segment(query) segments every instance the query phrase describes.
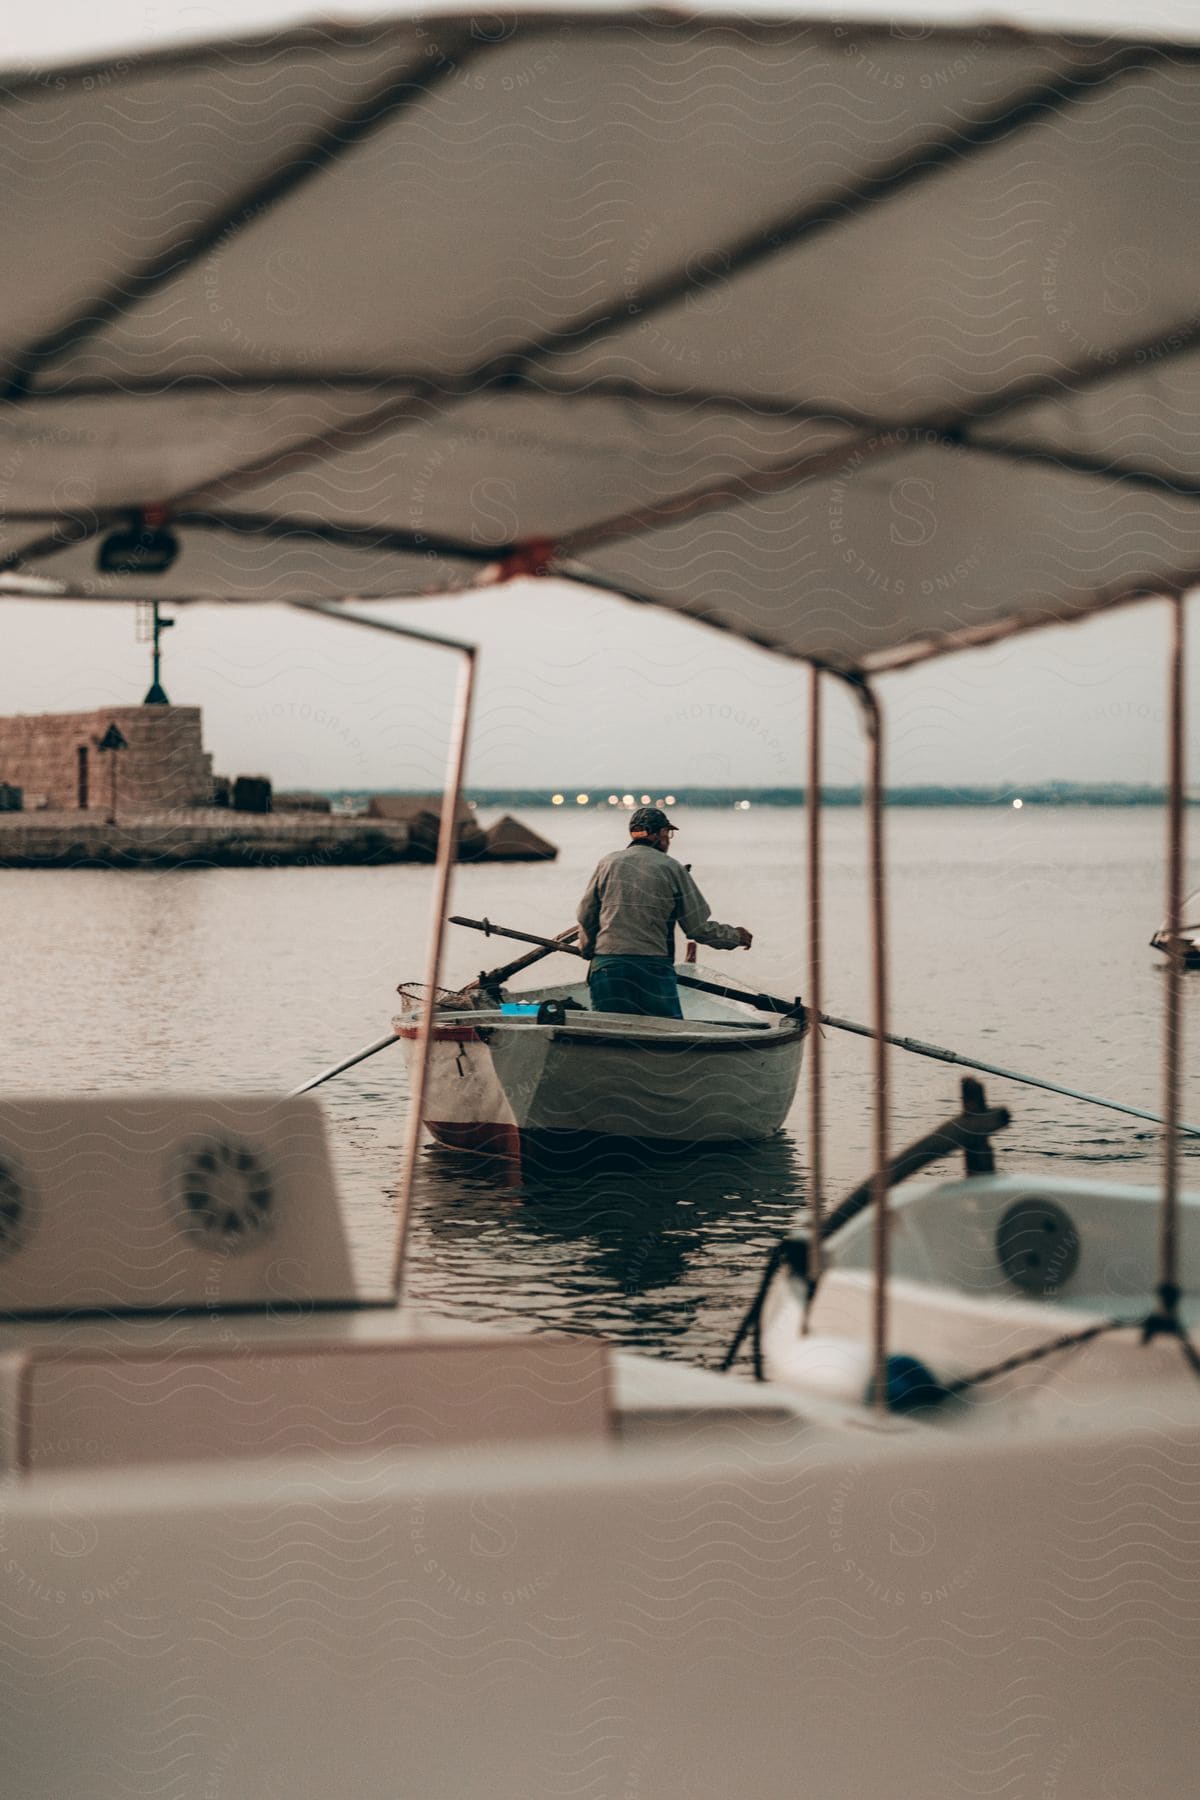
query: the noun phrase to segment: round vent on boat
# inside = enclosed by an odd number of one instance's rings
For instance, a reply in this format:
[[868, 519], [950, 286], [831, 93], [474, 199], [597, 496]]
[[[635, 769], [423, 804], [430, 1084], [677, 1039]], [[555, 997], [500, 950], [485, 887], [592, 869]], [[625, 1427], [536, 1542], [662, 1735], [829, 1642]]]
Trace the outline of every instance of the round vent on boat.
[[185, 1228], [193, 1238], [208, 1247], [226, 1252], [247, 1249], [262, 1238], [271, 1226], [275, 1194], [266, 1165], [258, 1154], [242, 1142], [213, 1139], [190, 1144], [181, 1158], [178, 1178]]
[[1052, 1200], [1031, 1195], [1014, 1203], [1003, 1215], [996, 1233], [996, 1252], [1002, 1268], [1014, 1285], [1026, 1293], [1042, 1296], [1057, 1292], [1074, 1272], [1079, 1260], [1079, 1238], [1069, 1214]]
[[23, 1174], [12, 1160], [0, 1154], [0, 1262], [4, 1262], [17, 1254], [27, 1241], [32, 1228], [32, 1196]]

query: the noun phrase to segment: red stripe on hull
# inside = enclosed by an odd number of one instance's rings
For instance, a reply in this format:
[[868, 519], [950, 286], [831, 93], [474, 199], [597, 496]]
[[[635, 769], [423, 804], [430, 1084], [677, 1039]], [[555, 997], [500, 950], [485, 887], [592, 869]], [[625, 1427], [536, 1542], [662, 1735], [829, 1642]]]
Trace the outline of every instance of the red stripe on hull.
[[[460, 1043], [481, 1041], [478, 1032], [470, 1025], [435, 1025], [431, 1035], [431, 1042], [455, 1042]], [[396, 1036], [409, 1040], [415, 1040], [419, 1038], [420, 1029], [418, 1025], [395, 1027]]]

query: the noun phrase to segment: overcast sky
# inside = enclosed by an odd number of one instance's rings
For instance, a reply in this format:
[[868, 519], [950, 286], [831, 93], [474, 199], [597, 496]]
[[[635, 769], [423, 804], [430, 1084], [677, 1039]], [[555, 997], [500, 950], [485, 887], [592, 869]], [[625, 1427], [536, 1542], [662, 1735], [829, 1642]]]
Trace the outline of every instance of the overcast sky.
[[[379, 607], [379, 615], [459, 636], [480, 646], [480, 680], [469, 777], [476, 785], [561, 788], [792, 785], [803, 780], [808, 671], [690, 622], [549, 581], [456, 599]], [[172, 701], [204, 707], [207, 744], [221, 773], [265, 772], [282, 785], [422, 787], [440, 782], [458, 658], [355, 628], [265, 608], [185, 608], [165, 640], [165, 685]], [[881, 682], [888, 718], [888, 777], [894, 783], [1029, 783], [1041, 780], [1160, 781], [1164, 770], [1166, 606], [1156, 601], [897, 673]], [[8, 601], [1, 605], [0, 712], [78, 710], [140, 700], [149, 681], [149, 656], [129, 608]], [[827, 682], [827, 779], [841, 784], [862, 778], [861, 742], [855, 710], [837, 682]]]

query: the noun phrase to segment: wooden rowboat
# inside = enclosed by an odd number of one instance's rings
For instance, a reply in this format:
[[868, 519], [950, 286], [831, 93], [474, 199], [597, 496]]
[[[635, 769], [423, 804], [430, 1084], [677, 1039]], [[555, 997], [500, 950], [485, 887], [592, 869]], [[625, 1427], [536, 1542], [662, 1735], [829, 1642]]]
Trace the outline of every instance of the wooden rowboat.
[[[432, 1041], [422, 1121], [439, 1143], [497, 1154], [514, 1151], [524, 1135], [573, 1134], [681, 1142], [762, 1141], [780, 1129], [793, 1102], [801, 1068], [807, 1021], [797, 1016], [764, 1017], [735, 1002], [681, 989], [682, 1020], [591, 1011], [583, 981], [493, 997], [481, 994], [438, 1009]], [[393, 1022], [412, 1064], [418, 1044], [419, 1012], [415, 990], [406, 989], [410, 1004]]]

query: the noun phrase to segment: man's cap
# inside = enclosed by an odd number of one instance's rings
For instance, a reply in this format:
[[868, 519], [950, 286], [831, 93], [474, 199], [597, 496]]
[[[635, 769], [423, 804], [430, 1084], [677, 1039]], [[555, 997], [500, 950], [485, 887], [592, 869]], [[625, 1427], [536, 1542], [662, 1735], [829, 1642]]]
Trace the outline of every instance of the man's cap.
[[630, 834], [640, 834], [653, 835], [665, 829], [678, 830], [661, 809], [654, 807], [640, 807], [632, 813], [629, 823]]

